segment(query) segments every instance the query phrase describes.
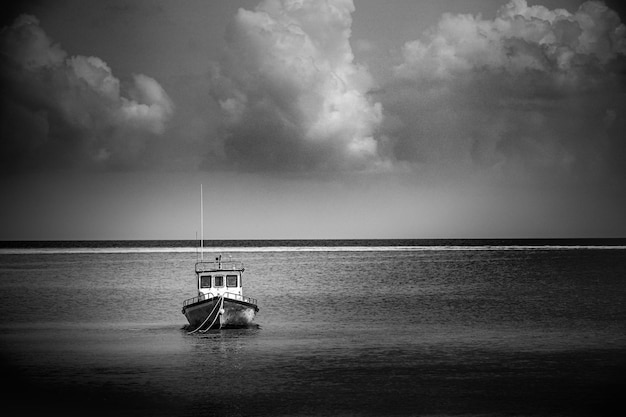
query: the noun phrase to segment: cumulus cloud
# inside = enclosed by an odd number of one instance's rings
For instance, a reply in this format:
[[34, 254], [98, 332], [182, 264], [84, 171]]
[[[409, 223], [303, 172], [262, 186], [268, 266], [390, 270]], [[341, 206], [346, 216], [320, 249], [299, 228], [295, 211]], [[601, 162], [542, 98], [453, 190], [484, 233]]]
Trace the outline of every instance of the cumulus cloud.
[[224, 119], [224, 152], [227, 159], [246, 169], [293, 170], [309, 170], [371, 167], [382, 163], [377, 131], [382, 119], [382, 105], [371, 100], [367, 93], [373, 86], [373, 81], [366, 68], [355, 63], [349, 41], [354, 7], [352, 0], [265, 0], [253, 11], [239, 9], [227, 33], [228, 56], [213, 73], [213, 92], [219, 103]]
[[[618, 153], [625, 157], [623, 139], [626, 135], [626, 112], [624, 75], [626, 52], [626, 29], [617, 14], [600, 1], [587, 1], [575, 12], [530, 5], [524, 0], [512, 0], [500, 9], [493, 20], [484, 19], [480, 16], [444, 14], [437, 25], [429, 30], [423, 38], [405, 43], [402, 49], [402, 61], [394, 68], [395, 82], [384, 101], [386, 111], [398, 117], [395, 151], [397, 158], [420, 162], [448, 160], [526, 175], [542, 172], [563, 175], [597, 173]], [[611, 168], [624, 170], [613, 163]]]
[[127, 167], [140, 162], [145, 141], [164, 132], [165, 125], [173, 113], [173, 104], [166, 93], [156, 80], [144, 75], [135, 75], [128, 88], [124, 88], [106, 63], [98, 57], [76, 56], [68, 57], [67, 52], [49, 38], [34, 16], [22, 15], [10, 26], [3, 29], [0, 38], [1, 61], [0, 68], [3, 90], [1, 125], [2, 131], [2, 170], [7, 171], [38, 168], [83, 167]]

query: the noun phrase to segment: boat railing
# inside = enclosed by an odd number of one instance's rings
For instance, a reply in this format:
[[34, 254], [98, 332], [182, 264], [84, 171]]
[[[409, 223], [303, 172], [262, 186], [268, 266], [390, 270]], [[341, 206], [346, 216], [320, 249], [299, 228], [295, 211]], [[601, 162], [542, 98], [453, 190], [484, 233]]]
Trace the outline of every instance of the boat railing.
[[227, 292], [223, 294], [225, 298], [228, 298], [245, 302], [257, 305], [257, 301], [255, 298], [243, 296], [244, 295], [232, 293]]
[[241, 301], [252, 304], [257, 305], [257, 300], [252, 297], [243, 296], [239, 294], [226, 292], [221, 294], [204, 293], [196, 297], [191, 298], [184, 301], [183, 306], [184, 307], [188, 305], [196, 303], [202, 301], [214, 298], [219, 298], [223, 296], [228, 299], [232, 299]]
[[244, 267], [243, 262], [237, 261], [226, 261], [216, 260], [214, 261], [200, 261], [195, 264], [195, 269], [196, 273], [205, 272], [224, 270], [239, 270], [243, 271]]

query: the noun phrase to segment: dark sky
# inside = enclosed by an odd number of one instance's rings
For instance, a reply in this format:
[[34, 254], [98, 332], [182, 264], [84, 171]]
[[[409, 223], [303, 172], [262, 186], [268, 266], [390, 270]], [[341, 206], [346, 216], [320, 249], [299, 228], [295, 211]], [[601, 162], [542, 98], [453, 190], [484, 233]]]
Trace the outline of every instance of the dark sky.
[[626, 237], [626, 33], [622, 4], [612, 1], [544, 0], [349, 1], [64, 1], [5, 2], [0, 41], [1, 110], [0, 181], [2, 192], [0, 239], [192, 239], [199, 227], [199, 187], [204, 183], [206, 238], [227, 239], [268, 238], [591, 237]]

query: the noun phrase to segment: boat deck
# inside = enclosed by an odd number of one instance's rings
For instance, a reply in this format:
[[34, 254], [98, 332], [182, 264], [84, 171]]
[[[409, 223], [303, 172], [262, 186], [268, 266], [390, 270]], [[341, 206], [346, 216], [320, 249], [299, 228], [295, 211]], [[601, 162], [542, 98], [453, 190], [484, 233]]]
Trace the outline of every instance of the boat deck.
[[[244, 296], [237, 294], [226, 292], [222, 294], [227, 299], [230, 299], [247, 303], [252, 304], [255, 306], [257, 305], [257, 301], [255, 298]], [[183, 302], [183, 308], [189, 305], [197, 303], [205, 300], [209, 300], [215, 298], [220, 298], [222, 295], [202, 294], [202, 295], [188, 299]]]

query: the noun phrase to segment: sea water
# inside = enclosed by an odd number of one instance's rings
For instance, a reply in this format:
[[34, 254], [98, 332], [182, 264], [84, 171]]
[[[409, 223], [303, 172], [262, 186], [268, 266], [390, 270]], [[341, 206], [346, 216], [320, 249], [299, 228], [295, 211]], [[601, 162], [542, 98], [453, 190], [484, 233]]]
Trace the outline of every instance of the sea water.
[[194, 265], [200, 255], [190, 242], [38, 242], [5, 244], [0, 250], [0, 363], [6, 384], [0, 409], [21, 415], [264, 416], [303, 415], [574, 416], [621, 415], [626, 384], [626, 248], [621, 241], [329, 241], [210, 242], [202, 255], [206, 260], [217, 254], [245, 262], [244, 294], [258, 299], [260, 310], [252, 328], [187, 335], [181, 309], [184, 299], [196, 296]]

